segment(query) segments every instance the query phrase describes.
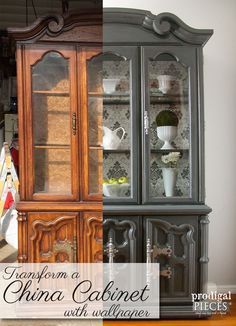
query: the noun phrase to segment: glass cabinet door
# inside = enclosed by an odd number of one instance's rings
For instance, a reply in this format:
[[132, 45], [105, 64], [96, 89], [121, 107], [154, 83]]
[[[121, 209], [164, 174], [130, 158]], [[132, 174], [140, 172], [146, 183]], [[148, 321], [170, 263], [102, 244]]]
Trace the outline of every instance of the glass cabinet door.
[[82, 113], [81, 117], [83, 128], [81, 141], [83, 144], [83, 168], [82, 179], [84, 179], [82, 188], [83, 190], [83, 199], [88, 200], [102, 200], [102, 173], [103, 163], [102, 140], [102, 123], [103, 103], [100, 95], [102, 91], [102, 62], [100, 57], [101, 53], [101, 48], [93, 49], [88, 49], [83, 50], [80, 54], [80, 60], [79, 65], [80, 69], [85, 69], [84, 73], [82, 73], [80, 82], [82, 86], [80, 93], [82, 97], [82, 106], [81, 104]]
[[[78, 166], [77, 160], [76, 131], [76, 108], [72, 99], [72, 91], [75, 86], [75, 73], [72, 68], [75, 64], [75, 56], [72, 49], [49, 49], [43, 50], [37, 47], [29, 50], [27, 56], [28, 64], [27, 66], [31, 68], [29, 76], [32, 87], [32, 96], [28, 100], [29, 107], [32, 107], [32, 144], [28, 150], [32, 152], [30, 156], [32, 159], [32, 174], [33, 178], [27, 178], [32, 181], [29, 197], [33, 195], [34, 199], [50, 199], [59, 198], [63, 199], [76, 198], [79, 192], [78, 187], [78, 182], [74, 181], [78, 178], [76, 167]], [[71, 121], [74, 116], [74, 131]], [[29, 133], [27, 142], [30, 144], [30, 136]]]
[[139, 110], [138, 105], [138, 84], [137, 49], [133, 47], [111, 47], [105, 46], [103, 50], [102, 60], [103, 64], [103, 88], [101, 93], [94, 95], [102, 98], [103, 102], [103, 192], [104, 202], [110, 203], [133, 202], [138, 202], [138, 185], [139, 181], [138, 172], [138, 143], [139, 125], [138, 114]]
[[195, 50], [182, 48], [168, 47], [144, 47], [143, 49], [143, 96], [144, 100], [143, 119], [144, 159], [143, 186], [143, 201], [148, 203], [163, 202], [193, 201], [196, 200], [198, 189], [197, 150], [198, 122], [196, 102], [197, 96], [196, 73], [194, 65], [196, 58]]

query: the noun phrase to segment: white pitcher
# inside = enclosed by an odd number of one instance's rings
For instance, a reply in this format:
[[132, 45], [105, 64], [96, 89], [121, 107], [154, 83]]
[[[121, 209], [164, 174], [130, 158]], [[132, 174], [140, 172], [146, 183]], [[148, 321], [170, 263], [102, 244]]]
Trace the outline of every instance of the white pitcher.
[[[113, 131], [107, 127], [103, 127], [103, 148], [106, 149], [118, 149], [125, 135], [125, 131], [123, 127], [119, 127], [115, 130]], [[118, 135], [117, 136], [117, 132], [122, 129], [123, 133], [120, 139]]]

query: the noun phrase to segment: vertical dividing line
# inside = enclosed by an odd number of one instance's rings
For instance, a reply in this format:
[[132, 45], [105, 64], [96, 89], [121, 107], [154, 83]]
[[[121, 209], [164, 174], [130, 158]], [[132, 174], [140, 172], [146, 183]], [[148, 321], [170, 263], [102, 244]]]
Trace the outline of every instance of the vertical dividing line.
[[28, 26], [28, 0], [26, 0], [26, 26]]
[[32, 8], [33, 6], [34, 13], [36, 20], [38, 18], [37, 15], [36, 9], [34, 4], [34, 0], [31, 0]]

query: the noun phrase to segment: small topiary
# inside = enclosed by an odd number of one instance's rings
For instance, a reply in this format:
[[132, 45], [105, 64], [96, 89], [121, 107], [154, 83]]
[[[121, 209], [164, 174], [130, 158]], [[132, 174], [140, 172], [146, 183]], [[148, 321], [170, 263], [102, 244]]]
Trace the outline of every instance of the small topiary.
[[163, 110], [157, 115], [156, 120], [157, 127], [166, 126], [177, 126], [178, 124], [178, 119], [177, 115], [173, 112], [169, 110]]

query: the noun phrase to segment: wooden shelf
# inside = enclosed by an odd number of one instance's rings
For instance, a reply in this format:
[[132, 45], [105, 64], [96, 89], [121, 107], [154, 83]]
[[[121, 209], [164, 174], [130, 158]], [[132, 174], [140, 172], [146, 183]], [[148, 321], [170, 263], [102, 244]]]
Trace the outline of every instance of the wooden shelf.
[[103, 147], [99, 145], [90, 145], [89, 148], [91, 150], [103, 150]]
[[34, 145], [34, 148], [37, 149], [69, 149], [72, 147], [69, 145], [65, 145], [51, 144], [47, 144], [43, 145], [39, 144], [38, 145]]
[[69, 92], [58, 91], [46, 90], [34, 90], [33, 93], [34, 94], [46, 95], [59, 96], [68, 96], [70, 95]]

